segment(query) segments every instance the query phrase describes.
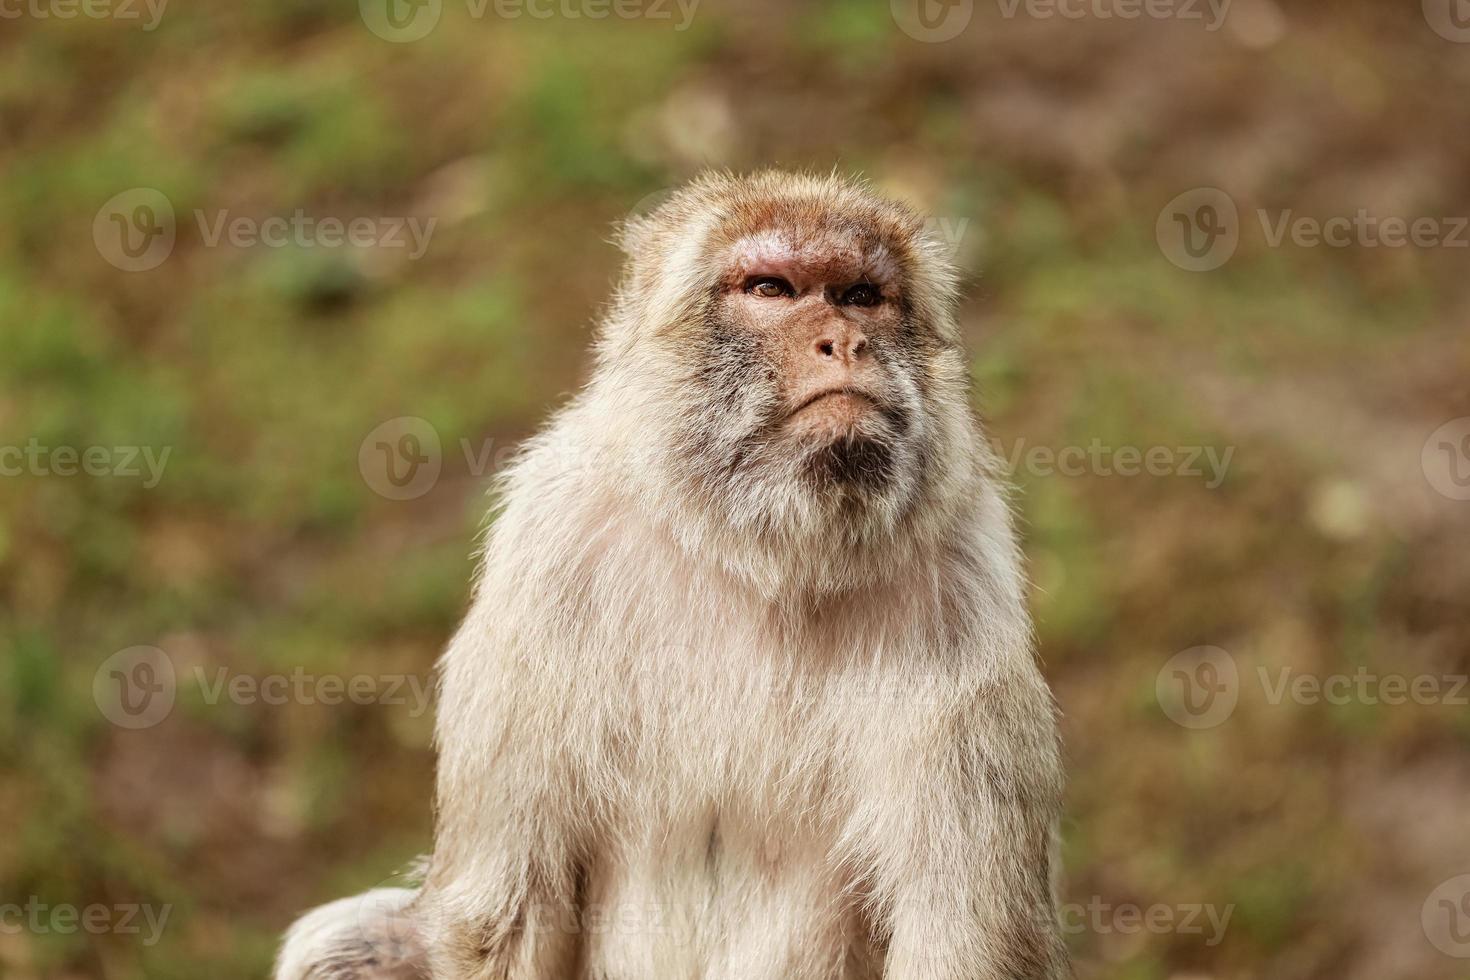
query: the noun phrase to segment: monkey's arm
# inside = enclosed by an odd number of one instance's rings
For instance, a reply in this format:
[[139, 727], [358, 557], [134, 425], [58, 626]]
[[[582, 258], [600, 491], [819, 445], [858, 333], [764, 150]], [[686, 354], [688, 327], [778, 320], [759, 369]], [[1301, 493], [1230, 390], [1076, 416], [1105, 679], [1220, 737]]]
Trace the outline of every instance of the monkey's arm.
[[1039, 678], [1026, 677], [988, 685], [974, 694], [971, 704], [944, 708], [899, 736], [897, 798], [887, 810], [889, 825], [878, 868], [878, 892], [888, 912], [889, 951], [885, 976], [890, 980], [1062, 980], [1070, 975], [1067, 953], [1057, 923], [1053, 885], [1055, 827], [1062, 787], [1051, 700]]
[[519, 666], [514, 644], [499, 630], [483, 628], [473, 613], [443, 661], [438, 738], [440, 749], [435, 847], [425, 887], [417, 907], [426, 927], [433, 978], [448, 980], [562, 980], [574, 909], [579, 820], [568, 800], [575, 794], [564, 754], [556, 752], [552, 723], [558, 702], [554, 691], [538, 689], [539, 672]]

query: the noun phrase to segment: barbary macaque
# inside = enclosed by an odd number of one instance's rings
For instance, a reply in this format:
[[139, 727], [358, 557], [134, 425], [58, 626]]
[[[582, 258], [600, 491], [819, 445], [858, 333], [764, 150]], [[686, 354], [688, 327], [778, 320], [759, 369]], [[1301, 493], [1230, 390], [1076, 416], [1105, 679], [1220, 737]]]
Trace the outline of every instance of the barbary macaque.
[[768, 173], [702, 176], [621, 234], [628, 266], [597, 340], [592, 380], [504, 474], [471, 609], [441, 661], [436, 837], [418, 889], [380, 890], [316, 910], [291, 929], [277, 967], [279, 980], [425, 977], [444, 980], [1055, 980], [1071, 975], [1054, 908], [1054, 839], [1062, 789], [1054, 706], [1033, 654], [1021, 567], [996, 459], [973, 412], [955, 312], [957, 277], [915, 213], [841, 177]]

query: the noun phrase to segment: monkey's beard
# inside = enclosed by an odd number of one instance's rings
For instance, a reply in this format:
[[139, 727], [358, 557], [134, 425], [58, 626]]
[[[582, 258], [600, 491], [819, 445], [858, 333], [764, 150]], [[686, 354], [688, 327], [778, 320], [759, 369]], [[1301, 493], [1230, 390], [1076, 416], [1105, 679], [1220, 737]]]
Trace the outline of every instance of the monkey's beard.
[[679, 457], [698, 494], [731, 529], [773, 537], [788, 543], [806, 538], [821, 540], [825, 546], [874, 543], [893, 534], [918, 497], [922, 472], [917, 408], [881, 404], [841, 430], [795, 426], [769, 384], [749, 379], [746, 385], [726, 387], [687, 419]]
[[891, 442], [850, 433], [808, 450], [805, 456], [803, 474], [814, 491], [820, 492], [827, 487], [854, 491], [865, 496], [880, 495], [895, 479], [895, 448]]

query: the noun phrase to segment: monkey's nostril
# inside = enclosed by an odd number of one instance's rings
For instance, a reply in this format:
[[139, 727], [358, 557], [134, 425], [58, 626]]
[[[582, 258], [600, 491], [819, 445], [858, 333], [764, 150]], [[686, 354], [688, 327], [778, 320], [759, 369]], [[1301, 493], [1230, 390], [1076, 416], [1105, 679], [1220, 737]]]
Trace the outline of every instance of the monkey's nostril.
[[858, 340], [852, 349], [853, 356], [857, 357], [866, 352], [868, 345], [866, 338], [863, 338]]
[[834, 347], [832, 341], [822, 341], [817, 345], [819, 353], [826, 357], [832, 357], [834, 354]]

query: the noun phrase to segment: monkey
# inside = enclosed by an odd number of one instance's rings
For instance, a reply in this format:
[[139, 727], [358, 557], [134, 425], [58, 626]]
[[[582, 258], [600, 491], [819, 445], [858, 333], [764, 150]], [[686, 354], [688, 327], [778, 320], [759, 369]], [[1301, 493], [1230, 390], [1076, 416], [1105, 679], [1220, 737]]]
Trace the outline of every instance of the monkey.
[[626, 268], [596, 332], [590, 380], [500, 475], [470, 608], [439, 662], [435, 839], [417, 888], [377, 891], [316, 910], [289, 931], [277, 963], [278, 980], [698, 980], [1057, 980], [1072, 975], [1056, 912], [1057, 832], [1063, 784], [1056, 705], [1038, 667], [1003, 468], [975, 414], [957, 318], [958, 274], [918, 213], [839, 173], [706, 173], [619, 230]]

